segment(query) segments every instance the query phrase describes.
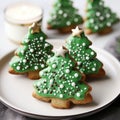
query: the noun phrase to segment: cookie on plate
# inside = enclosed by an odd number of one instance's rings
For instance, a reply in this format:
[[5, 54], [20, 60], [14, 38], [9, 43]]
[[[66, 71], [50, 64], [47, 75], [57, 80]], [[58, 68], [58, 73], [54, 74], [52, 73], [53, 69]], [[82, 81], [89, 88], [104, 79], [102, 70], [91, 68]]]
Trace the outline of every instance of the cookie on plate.
[[105, 71], [104, 71], [102, 62], [96, 58], [97, 53], [91, 48], [90, 47], [92, 43], [85, 35], [83, 30], [78, 27], [74, 28], [76, 29], [72, 29], [72, 34], [66, 41], [66, 46], [65, 46], [69, 51], [69, 53], [74, 59], [77, 63], [77, 68], [80, 72], [84, 73], [87, 77], [98, 78], [105, 76]]
[[25, 37], [21, 43], [20, 47], [15, 51], [15, 54], [11, 60], [9, 64], [10, 65], [9, 72], [9, 73], [14, 74], [28, 74], [28, 77], [31, 79], [38, 79], [40, 78], [39, 73], [39, 71], [46, 67], [46, 62], [49, 57], [53, 56], [53, 54], [52, 50], [53, 46], [47, 42], [45, 41], [46, 37], [46, 35], [41, 31], [40, 27], [37, 23], [33, 23], [29, 30], [28, 29], [28, 33]]
[[75, 66], [76, 66], [76, 64], [68, 53], [68, 50], [66, 49], [61, 48], [56, 52], [55, 56], [54, 56], [47, 60], [48, 67], [39, 72], [41, 77], [40, 80], [34, 82], [34, 91], [32, 95], [36, 98], [43, 101], [50, 102], [53, 107], [58, 108], [64, 109], [72, 107], [71, 106], [71, 104], [86, 104], [92, 102], [92, 96], [90, 95], [91, 87], [84, 81], [85, 77], [85, 76], [78, 71]]
[[79, 25], [83, 23], [83, 19], [82, 19], [81, 15], [78, 14], [78, 10], [77, 9], [73, 7], [73, 2], [70, 0], [57, 0], [54, 4], [53, 9], [51, 15], [51, 17], [48, 22], [47, 28], [50, 29], [56, 29], [60, 31], [62, 33], [67, 33], [71, 31], [71, 29], [75, 28], [76, 25]]
[[85, 29], [85, 33], [87, 34], [98, 33], [103, 35], [111, 32], [112, 30], [112, 25], [119, 21], [119, 19], [116, 14], [117, 13], [112, 12], [112, 11], [108, 6], [107, 8], [104, 4], [104, 1], [102, 0], [87, 0], [86, 12], [85, 27], [84, 25]]

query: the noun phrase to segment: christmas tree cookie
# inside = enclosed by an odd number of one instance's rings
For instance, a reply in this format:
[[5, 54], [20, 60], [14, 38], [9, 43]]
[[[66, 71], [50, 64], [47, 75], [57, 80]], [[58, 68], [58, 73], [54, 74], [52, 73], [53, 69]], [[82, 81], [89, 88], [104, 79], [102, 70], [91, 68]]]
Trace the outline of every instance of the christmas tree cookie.
[[69, 51], [69, 53], [74, 59], [77, 63], [77, 69], [78, 69], [88, 77], [97, 78], [101, 77], [105, 75], [105, 71], [103, 69], [103, 65], [96, 57], [96, 52], [90, 48], [91, 43], [92, 44], [89, 40], [85, 35], [83, 31], [84, 30], [82, 30], [77, 27], [74, 29], [72, 29], [72, 35], [67, 39], [66, 43], [66, 47]]
[[76, 64], [71, 58], [69, 54], [68, 55], [68, 50], [62, 48], [60, 49], [59, 49], [53, 57], [49, 58], [47, 62], [48, 65], [49, 66], [41, 71], [40, 72], [41, 79], [37, 81], [34, 82], [34, 88], [33, 97], [34, 97], [40, 100], [48, 102], [51, 102], [51, 105], [56, 108], [69, 108], [71, 107], [71, 103], [76, 104], [86, 104], [91, 102], [92, 100], [92, 98], [90, 94], [91, 88], [91, 87], [87, 85], [84, 81], [84, 76], [75, 68]]
[[57, 29], [61, 32], [63, 33], [67, 33], [71, 31], [72, 28], [75, 28], [75, 26], [83, 23], [83, 21], [82, 17], [78, 14], [78, 10], [77, 9], [73, 7], [73, 2], [70, 0], [56, 0], [56, 1], [53, 7], [53, 12], [52, 10], [50, 21], [49, 19], [47, 28], [50, 29]]
[[39, 77], [39, 71], [46, 67], [46, 62], [49, 57], [53, 56], [53, 54], [52, 50], [53, 46], [47, 42], [45, 41], [46, 37], [46, 35], [41, 31], [40, 27], [37, 23], [33, 23], [29, 30], [28, 29], [28, 33], [25, 37], [21, 43], [20, 47], [15, 51], [15, 56], [11, 59], [10, 64], [10, 66], [9, 73], [16, 74], [25, 74], [27, 73], [29, 78], [32, 79], [38, 79]]
[[86, 14], [85, 27], [85, 33], [88, 34], [97, 33], [102, 34], [106, 34], [112, 31], [112, 25], [117, 22], [119, 21], [119, 20], [116, 14], [111, 11], [111, 9], [105, 6], [103, 0], [87, 0]]

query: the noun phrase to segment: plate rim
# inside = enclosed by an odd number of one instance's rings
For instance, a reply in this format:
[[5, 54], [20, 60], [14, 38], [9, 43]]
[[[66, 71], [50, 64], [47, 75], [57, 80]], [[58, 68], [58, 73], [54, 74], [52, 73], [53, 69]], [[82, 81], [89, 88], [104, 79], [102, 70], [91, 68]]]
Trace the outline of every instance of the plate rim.
[[[27, 111], [21, 110], [23, 109], [17, 108], [18, 107], [11, 105], [13, 104], [8, 103], [9, 101], [8, 102], [2, 98], [1, 94], [0, 97], [0, 102], [4, 104], [6, 106], [12, 110], [21, 114], [32, 118], [32, 117], [35, 118], [40, 118], [45, 119], [49, 117], [49, 119], [63, 118], [70, 117], [81, 117], [79, 118], [91, 115], [98, 112], [102, 110], [113, 103], [115, 99], [119, 96], [120, 93], [117, 93], [119, 94], [115, 96], [114, 99], [111, 100], [111, 101], [104, 105], [100, 107], [90, 111], [83, 113], [72, 115], [55, 116], [50, 115], [52, 116], [47, 115], [49, 116], [45, 115], [41, 115], [35, 114]], [[108, 54], [106, 55], [113, 58], [111, 59], [115, 59], [114, 60], [119, 66], [120, 68], [120, 64], [118, 59], [117, 59], [111, 54], [105, 50], [104, 50], [100, 48], [94, 47], [95, 46], [91, 47], [96, 50], [99, 50], [105, 53], [106, 54]], [[0, 61], [2, 61], [2, 59], [3, 59], [10, 54], [11, 54], [16, 50], [12, 50], [8, 52], [1, 57]]]
[[23, 111], [19, 109], [17, 109], [11, 106], [0, 100], [0, 102], [10, 109], [10, 110], [14, 110], [13, 111], [25, 116], [37, 119], [45, 119], [46, 120], [46, 118], [49, 120], [54, 120], [55, 118], [55, 120], [59, 118], [60, 119], [65, 119], [70, 117], [71, 118], [72, 117], [77, 118], [81, 118], [92, 115], [99, 112], [104, 109], [108, 107], [113, 103], [114, 103], [114, 101], [119, 97], [119, 93], [115, 98], [115, 99], [112, 100], [112, 101], [105, 105], [101, 107], [91, 111], [84, 113], [72, 115], [60, 116], [49, 116], [45, 115], [47, 116], [43, 115], [40, 115], [36, 114]]

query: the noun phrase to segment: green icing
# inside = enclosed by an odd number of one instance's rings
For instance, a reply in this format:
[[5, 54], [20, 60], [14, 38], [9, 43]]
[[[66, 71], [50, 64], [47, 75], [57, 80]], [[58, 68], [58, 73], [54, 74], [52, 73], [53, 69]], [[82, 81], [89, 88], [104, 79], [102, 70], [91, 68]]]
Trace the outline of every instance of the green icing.
[[114, 23], [118, 22], [119, 20], [116, 14], [112, 12], [110, 8], [104, 6], [104, 4], [103, 0], [87, 0], [87, 11], [86, 16], [85, 27], [91, 30], [93, 31], [91, 32], [98, 32], [102, 30], [107, 27], [111, 27]]
[[34, 82], [34, 86], [37, 94], [44, 97], [52, 97], [56, 98], [65, 99], [73, 98], [77, 100], [83, 100], [88, 90], [89, 89], [87, 85], [81, 81], [82, 77], [81, 73], [77, 70], [75, 70], [75, 64], [70, 58], [68, 54], [67, 53], [65, 57], [59, 56], [54, 56], [47, 60], [48, 67], [44, 69], [41, 71], [40, 72], [41, 79], [37, 81]]
[[70, 36], [67, 40], [66, 47], [69, 51], [70, 54], [74, 59], [77, 63], [77, 69], [78, 69], [83, 73], [87, 75], [87, 74], [91, 74], [98, 73], [100, 68], [102, 67], [102, 63], [96, 58], [96, 52], [94, 51], [90, 48], [88, 47], [92, 44], [91, 43], [88, 39], [84, 34], [84, 32], [82, 32], [80, 36]]
[[70, 0], [56, 0], [55, 5], [54, 3], [53, 9], [51, 13], [51, 17], [49, 21], [48, 20], [48, 24], [52, 26], [52, 28], [60, 28], [72, 25], [77, 25], [82, 23], [83, 21], [82, 17], [78, 14], [78, 10], [77, 9], [73, 7], [73, 2]]
[[10, 64], [10, 66], [17, 72], [23, 73], [21, 72], [27, 72], [31, 71], [40, 70], [46, 67], [46, 62], [48, 58], [49, 57], [53, 56], [53, 52], [51, 51], [53, 47], [53, 46], [45, 41], [46, 37], [46, 36], [40, 29], [40, 32], [38, 33], [33, 33], [32, 35], [31, 30], [30, 28], [28, 32], [28, 33], [25, 37], [22, 42], [22, 45], [17, 49], [15, 53], [18, 55], [16, 56], [15, 56], [11, 59]]

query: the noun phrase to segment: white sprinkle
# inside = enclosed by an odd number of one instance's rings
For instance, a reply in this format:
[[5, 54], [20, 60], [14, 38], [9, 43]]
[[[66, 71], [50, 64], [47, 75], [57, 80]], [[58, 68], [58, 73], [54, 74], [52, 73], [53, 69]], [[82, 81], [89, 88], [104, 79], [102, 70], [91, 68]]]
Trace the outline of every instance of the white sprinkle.
[[46, 80], [45, 78], [44, 82], [48, 81]]
[[24, 50], [21, 50], [22, 55], [24, 52]]
[[37, 70], [38, 70], [38, 66], [35, 66], [34, 69]]
[[18, 67], [15, 69], [20, 70], [20, 66], [16, 66]]
[[34, 82], [33, 86], [36, 87], [37, 86]]
[[89, 54], [94, 55], [94, 52], [92, 52]]
[[69, 94], [70, 95], [73, 93], [70, 91]]
[[80, 97], [80, 93], [76, 93], [77, 97]]
[[80, 57], [80, 54], [77, 54], [78, 57]]
[[62, 84], [60, 84], [60, 88], [63, 88], [65, 86]]
[[108, 21], [107, 26], [110, 27], [111, 25], [110, 21], [109, 23]]
[[23, 62], [26, 63], [28, 61], [25, 59], [23, 59]]
[[43, 40], [43, 37], [40, 37], [40, 40]]
[[77, 22], [78, 22], [78, 18], [74, 18], [74, 21]]
[[99, 19], [101, 20], [104, 20], [104, 17], [102, 16], [101, 15]]
[[29, 41], [29, 39], [25, 39], [25, 43], [28, 43]]
[[53, 79], [50, 79], [50, 84], [54, 83], [53, 82]]
[[84, 43], [81, 44], [84, 46], [86, 46], [86, 44]]
[[87, 90], [86, 86], [84, 89], [85, 90]]
[[40, 82], [38, 82], [37, 84], [38, 88], [40, 86]]
[[92, 67], [92, 71], [95, 71], [97, 69], [93, 68]]
[[80, 91], [81, 92], [83, 92], [82, 88]]
[[89, 60], [89, 57], [87, 55], [86, 60]]
[[68, 90], [63, 91], [66, 93], [67, 91]]
[[77, 74], [79, 73], [76, 73], [74, 75], [76, 79], [79, 75]]
[[100, 16], [100, 12], [96, 12], [96, 16], [100, 17], [98, 16]]
[[63, 94], [60, 94], [59, 97], [62, 98], [63, 98]]
[[64, 12], [63, 17], [65, 17], [66, 19], [67, 15], [66, 12], [65, 14]]
[[54, 64], [53, 63], [52, 68], [56, 68], [56, 64]]
[[61, 10], [59, 10], [58, 13], [61, 14], [64, 12]]
[[37, 45], [37, 47], [40, 47], [40, 45]]
[[42, 70], [40, 73], [40, 76], [44, 75], [43, 74]]
[[76, 83], [75, 85], [75, 82], [72, 82], [72, 86], [75, 87]]
[[90, 23], [94, 23], [94, 19], [90, 19]]
[[43, 69], [45, 65], [43, 64], [41, 64], [41, 66]]
[[99, 1], [99, 5], [103, 5], [103, 4], [102, 0], [100, 3]]
[[78, 44], [75, 46], [79, 46], [79, 44]]
[[77, 62], [78, 65], [82, 64], [80, 63], [82, 62]]
[[98, 26], [93, 27], [97, 30], [98, 30]]
[[68, 69], [67, 68], [65, 72], [67, 73], [70, 73], [70, 70]]
[[70, 26], [68, 25], [71, 25], [71, 23], [72, 22], [68, 21], [67, 20], [66, 25]]
[[47, 93], [47, 89], [44, 89], [44, 93], [46, 94]]
[[45, 43], [45, 47], [49, 46], [47, 45], [49, 44]]
[[106, 13], [106, 17], [109, 18], [110, 16], [109, 12], [107, 15]]
[[64, 61], [64, 63], [67, 63], [67, 61]]
[[30, 49], [30, 52], [34, 52], [34, 50], [32, 49]]

